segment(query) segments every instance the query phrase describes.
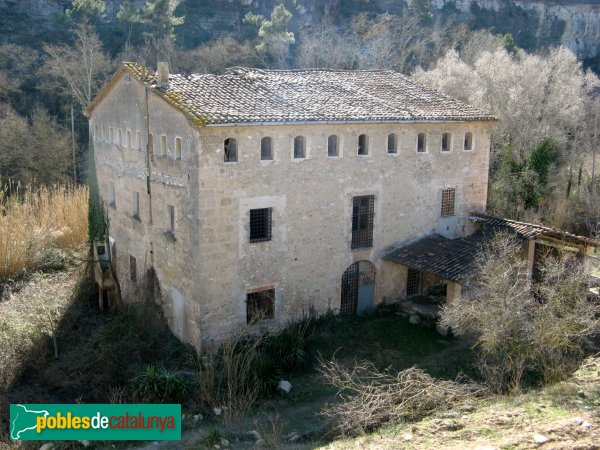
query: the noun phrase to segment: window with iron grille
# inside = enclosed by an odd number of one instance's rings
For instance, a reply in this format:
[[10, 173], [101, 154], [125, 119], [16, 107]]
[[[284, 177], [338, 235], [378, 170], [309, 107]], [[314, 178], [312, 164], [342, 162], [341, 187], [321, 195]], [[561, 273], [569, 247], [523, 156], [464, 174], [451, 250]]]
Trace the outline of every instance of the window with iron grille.
[[358, 140], [358, 145], [357, 154], [365, 156], [368, 155], [368, 136], [364, 134], [360, 134]]
[[294, 138], [294, 158], [297, 159], [302, 159], [306, 157], [305, 154], [305, 140], [303, 136], [298, 136]]
[[328, 157], [337, 157], [338, 155], [338, 140], [336, 135], [330, 135], [328, 138]]
[[455, 202], [455, 189], [453, 188], [442, 189], [441, 212], [442, 217], [450, 216], [454, 216]]
[[272, 215], [272, 208], [263, 208], [259, 209], [250, 209], [250, 242], [252, 243], [256, 242], [271, 241]]
[[410, 296], [419, 295], [421, 292], [421, 288], [422, 272], [408, 267], [406, 293], [407, 297]]
[[393, 154], [397, 153], [397, 135], [395, 134], [389, 134], [388, 137], [388, 141], [387, 150], [388, 154]]
[[224, 139], [224, 162], [237, 162], [237, 144], [236, 139], [232, 138]]
[[352, 237], [351, 248], [365, 248], [372, 247], [373, 239], [374, 198], [374, 195], [363, 196], [353, 197], [352, 233]]
[[261, 140], [261, 160], [272, 160], [273, 158], [272, 147], [272, 141], [271, 137], [263, 137]]
[[441, 150], [443, 152], [449, 152], [451, 148], [451, 137], [450, 133], [442, 133]]
[[250, 324], [266, 319], [274, 318], [274, 311], [275, 289], [267, 289], [265, 290], [256, 292], [248, 293], [246, 302], [247, 306], [247, 323]]

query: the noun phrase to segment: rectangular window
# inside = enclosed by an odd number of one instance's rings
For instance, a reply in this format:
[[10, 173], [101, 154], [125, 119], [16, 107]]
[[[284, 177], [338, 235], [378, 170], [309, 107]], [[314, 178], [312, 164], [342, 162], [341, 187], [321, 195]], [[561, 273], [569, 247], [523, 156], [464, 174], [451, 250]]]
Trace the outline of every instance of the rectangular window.
[[422, 153], [426, 152], [426, 137], [425, 133], [419, 133], [417, 137], [417, 152]]
[[250, 324], [266, 319], [274, 318], [274, 312], [275, 289], [268, 289], [266, 290], [260, 291], [247, 294], [247, 298], [246, 302], [247, 306], [247, 323]]
[[338, 155], [338, 140], [336, 135], [332, 135], [328, 137], [328, 157], [337, 157]]
[[169, 224], [168, 222], [169, 229], [168, 231], [172, 233], [174, 236], [175, 232], [175, 209], [173, 205], [167, 205], [168, 212], [168, 216]]
[[422, 273], [419, 271], [408, 267], [407, 276], [407, 280], [406, 293], [407, 297], [421, 294], [421, 287]]
[[237, 162], [237, 144], [236, 139], [232, 138], [228, 138], [224, 140], [224, 162]]
[[441, 216], [444, 217], [449, 216], [453, 216], [455, 212], [454, 213], [455, 207], [455, 189], [453, 188], [442, 189], [441, 210]]
[[272, 138], [270, 137], [263, 137], [261, 140], [261, 160], [272, 160], [273, 158], [272, 147]]
[[272, 225], [272, 208], [263, 208], [259, 209], [250, 209], [250, 242], [253, 243], [255, 242], [270, 241], [272, 237], [271, 235]]
[[397, 135], [393, 134], [389, 134], [388, 136], [387, 145], [387, 150], [388, 154], [393, 154], [397, 153]]
[[451, 137], [450, 133], [444, 133], [442, 134], [441, 151], [444, 152], [449, 152], [451, 148]]
[[139, 219], [139, 192], [133, 192], [133, 217]]
[[131, 255], [130, 256], [130, 280], [134, 282], [138, 281], [137, 280], [137, 262], [135, 257]]
[[167, 155], [167, 137], [166, 135], [162, 135], [161, 138], [161, 155], [162, 157], [166, 157]]
[[358, 145], [357, 154], [360, 155], [364, 156], [368, 155], [368, 136], [364, 134], [361, 134], [358, 139]]
[[373, 241], [374, 207], [374, 195], [363, 196], [353, 197], [352, 231], [352, 237], [351, 248], [365, 248], [372, 247]]
[[116, 206], [116, 195], [115, 184], [112, 180], [109, 183], [109, 205], [113, 208], [117, 207]]
[[298, 136], [294, 138], [294, 158], [297, 159], [301, 159], [305, 158], [305, 140], [303, 136]]

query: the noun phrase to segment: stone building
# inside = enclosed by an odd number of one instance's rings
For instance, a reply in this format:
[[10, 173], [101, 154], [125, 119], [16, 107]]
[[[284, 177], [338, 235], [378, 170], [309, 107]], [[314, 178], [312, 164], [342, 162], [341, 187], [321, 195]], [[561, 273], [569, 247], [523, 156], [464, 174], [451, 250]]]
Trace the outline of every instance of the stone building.
[[[360, 313], [381, 302], [391, 302], [407, 295], [409, 268], [385, 256], [397, 243], [413, 241], [431, 233], [450, 238], [470, 235], [476, 226], [467, 218], [471, 212], [485, 213], [487, 195], [490, 128], [495, 118], [390, 71], [340, 71], [318, 70], [281, 71], [235, 68], [222, 75], [172, 75], [162, 63], [156, 73], [133, 63], [125, 63], [88, 108], [99, 186], [108, 213], [111, 256], [124, 301], [135, 297], [149, 272], [159, 283], [165, 315], [174, 334], [197, 347], [236, 333], [253, 333], [282, 325], [310, 309], [319, 313], [331, 310], [346, 314]], [[450, 297], [461, 289], [452, 279], [444, 281]]]

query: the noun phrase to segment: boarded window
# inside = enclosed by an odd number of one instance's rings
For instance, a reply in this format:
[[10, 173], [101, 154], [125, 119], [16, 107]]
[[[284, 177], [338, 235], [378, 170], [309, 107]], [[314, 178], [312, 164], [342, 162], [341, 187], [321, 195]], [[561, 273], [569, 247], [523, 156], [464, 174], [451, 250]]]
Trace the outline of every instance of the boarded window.
[[446, 133], [448, 132], [442, 134], [441, 147], [441, 151], [444, 152], [449, 152], [451, 149], [451, 137], [450, 133]]
[[168, 231], [172, 233], [174, 236], [175, 232], [175, 209], [173, 205], [167, 205], [168, 215], [168, 223], [169, 229]]
[[397, 135], [392, 133], [388, 135], [387, 144], [387, 150], [388, 154], [393, 154], [397, 153]]
[[143, 146], [142, 140], [142, 136], [140, 131], [138, 129], [136, 132], [136, 138], [137, 148], [138, 150], [142, 150], [142, 144]]
[[268, 241], [271, 241], [272, 218], [272, 208], [263, 208], [259, 209], [250, 209], [250, 243]]
[[261, 160], [272, 160], [273, 158], [272, 147], [272, 138], [270, 137], [263, 137], [261, 140]]
[[127, 130], [126, 133], [126, 140], [127, 146], [128, 148], [132, 148], [132, 141], [131, 130]]
[[372, 247], [373, 241], [374, 209], [374, 195], [368, 195], [366, 196], [361, 196], [353, 197], [352, 231], [352, 237], [351, 248], [365, 248]]
[[302, 159], [306, 157], [305, 152], [305, 140], [303, 136], [298, 136], [294, 138], [294, 158], [297, 159]]
[[466, 132], [464, 138], [464, 149], [465, 151], [469, 151], [473, 149], [473, 137], [471, 132]]
[[417, 152], [426, 152], [426, 137], [425, 133], [419, 133], [417, 137]]
[[449, 216], [453, 216], [455, 212], [455, 189], [453, 188], [442, 189], [441, 210], [441, 216], [444, 217]]
[[165, 135], [161, 135], [161, 155], [162, 157], [166, 157], [167, 155], [167, 136]]
[[248, 292], [246, 301], [247, 307], [247, 323], [250, 324], [266, 319], [274, 318], [274, 313], [275, 289], [267, 289], [261, 291], [249, 293]]
[[137, 262], [135, 257], [131, 255], [130, 256], [130, 280], [134, 282], [138, 281], [137, 280]]
[[181, 160], [182, 158], [182, 142], [181, 138], [176, 138], [175, 141], [175, 159], [177, 160]]
[[237, 144], [236, 139], [232, 138], [224, 139], [224, 162], [237, 162], [238, 158], [237, 157]]
[[335, 157], [339, 156], [338, 149], [338, 139], [336, 135], [332, 135], [328, 137], [328, 156], [331, 157]]
[[134, 217], [139, 219], [139, 192], [135, 192], [134, 190], [133, 195], [133, 215]]
[[116, 195], [115, 184], [112, 180], [109, 183], [109, 206], [113, 207], [114, 209], [116, 206]]
[[368, 136], [364, 134], [361, 134], [358, 139], [358, 145], [357, 154], [360, 155], [368, 155]]

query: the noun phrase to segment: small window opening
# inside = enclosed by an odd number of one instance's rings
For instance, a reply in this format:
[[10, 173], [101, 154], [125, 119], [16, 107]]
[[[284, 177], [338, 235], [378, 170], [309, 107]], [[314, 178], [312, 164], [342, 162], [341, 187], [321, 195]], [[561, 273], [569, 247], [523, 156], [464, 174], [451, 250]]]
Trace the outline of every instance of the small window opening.
[[149, 154], [153, 154], [154, 150], [153, 145], [153, 135], [154, 134], [150, 133], [148, 135], [148, 150]]
[[176, 138], [175, 143], [175, 159], [177, 160], [181, 160], [182, 158], [182, 143], [181, 138]]
[[115, 184], [112, 180], [109, 183], [109, 206], [113, 207], [114, 209], [116, 206], [116, 193]]
[[374, 195], [368, 195], [366, 196], [361, 196], [353, 197], [352, 231], [352, 237], [351, 248], [365, 248], [372, 247], [373, 237], [374, 213]]
[[275, 289], [268, 289], [258, 292], [248, 293], [246, 301], [247, 307], [247, 323], [250, 324], [266, 319], [274, 318], [274, 311]]
[[126, 132], [126, 136], [127, 148], [132, 148], [132, 141], [131, 130], [127, 130]]
[[143, 146], [141, 131], [137, 130], [136, 133], [136, 137], [137, 149], [141, 151], [142, 149], [142, 144]]
[[272, 147], [272, 138], [270, 137], [263, 137], [261, 140], [261, 160], [272, 160], [273, 158]]
[[449, 152], [451, 148], [451, 137], [450, 133], [447, 133], [447, 132], [442, 134], [441, 151], [444, 152]]
[[303, 136], [298, 136], [294, 138], [294, 158], [297, 159], [301, 159], [306, 157], [305, 154], [305, 140]]
[[425, 133], [419, 133], [417, 137], [417, 152], [423, 153], [426, 152], [426, 137]]
[[358, 139], [358, 149], [357, 151], [358, 155], [368, 155], [368, 136], [364, 134], [361, 134]]
[[328, 137], [328, 156], [331, 157], [337, 157], [338, 155], [338, 139], [336, 135], [332, 135]]
[[441, 217], [453, 216], [455, 212], [455, 189], [453, 188], [442, 189], [441, 213]]
[[161, 155], [162, 157], [166, 157], [167, 155], [167, 136], [165, 135], [161, 135]]
[[469, 151], [473, 149], [473, 139], [472, 134], [471, 132], [467, 132], [466, 134], [465, 132], [464, 143], [464, 149], [465, 151]]
[[137, 262], [135, 257], [131, 255], [130, 256], [130, 280], [134, 282], [138, 281], [137, 280]]
[[119, 128], [117, 131], [117, 143], [120, 147], [121, 146], [123, 145], [123, 141], [122, 130]]
[[394, 134], [390, 134], [388, 135], [387, 146], [387, 150], [388, 154], [393, 154], [397, 153], [397, 136]]
[[168, 216], [169, 224], [168, 222], [169, 229], [168, 231], [174, 235], [175, 233], [175, 207], [172, 205], [167, 205], [168, 212]]
[[263, 208], [259, 209], [250, 209], [250, 242], [252, 243], [257, 242], [270, 241], [272, 237], [271, 235], [272, 227], [272, 208]]
[[237, 144], [236, 139], [232, 138], [228, 138], [224, 140], [224, 162], [237, 162]]
[[105, 127], [104, 125], [101, 125], [101, 138], [102, 142], [106, 142], [106, 138]]
[[133, 195], [133, 217], [139, 219], [140, 215], [138, 214], [140, 213], [139, 206], [139, 192], [135, 192], [134, 190]]

